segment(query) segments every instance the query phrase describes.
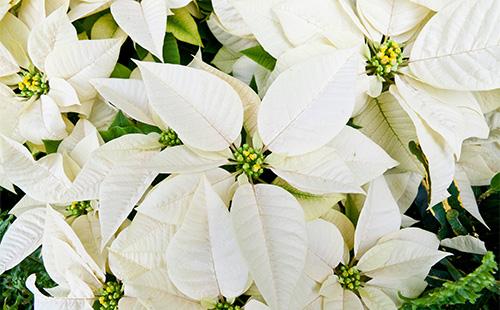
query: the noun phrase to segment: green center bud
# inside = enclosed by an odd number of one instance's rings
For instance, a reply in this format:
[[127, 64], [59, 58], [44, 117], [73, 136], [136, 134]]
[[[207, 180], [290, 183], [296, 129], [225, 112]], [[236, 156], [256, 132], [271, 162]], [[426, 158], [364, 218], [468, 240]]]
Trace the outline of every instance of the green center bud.
[[379, 46], [374, 52], [374, 54], [368, 62], [368, 72], [376, 75], [384, 79], [393, 77], [393, 73], [397, 71], [398, 67], [403, 61], [403, 56], [402, 49], [396, 41], [389, 40]]
[[166, 147], [171, 146], [182, 145], [182, 141], [179, 139], [177, 134], [174, 130], [170, 129], [166, 129], [168, 130], [162, 132], [160, 137], [159, 142]]
[[234, 160], [236, 161], [238, 170], [242, 171], [250, 177], [253, 178], [257, 178], [264, 172], [263, 166], [264, 160], [264, 156], [261, 151], [256, 150], [252, 147], [247, 144], [243, 144], [243, 145], [233, 152]]
[[21, 78], [22, 76], [22, 81], [18, 83], [18, 87], [19, 91], [18, 95], [21, 97], [28, 98], [28, 99], [34, 96], [38, 97], [42, 95], [47, 93], [49, 89], [49, 85], [47, 80], [44, 74], [39, 71], [36, 68], [30, 71], [26, 71], [24, 70], [20, 72]]
[[218, 310], [219, 309], [236, 310], [240, 310], [241, 308], [240, 306], [231, 304], [229, 302], [225, 301], [219, 301], [212, 309]]
[[93, 209], [90, 201], [74, 201], [68, 206], [65, 209], [68, 214], [68, 216], [73, 216], [77, 217], [88, 213], [89, 212], [93, 211]]
[[354, 267], [347, 268], [349, 267], [343, 265], [339, 267], [338, 272], [337, 274], [339, 278], [339, 282], [343, 288], [348, 289], [352, 291], [356, 291], [361, 285], [361, 275], [358, 269]]
[[101, 310], [110, 309], [118, 309], [118, 302], [120, 298], [124, 295], [124, 289], [122, 284], [116, 281], [107, 281], [103, 286], [99, 293], [98, 297], [99, 304], [97, 308]]

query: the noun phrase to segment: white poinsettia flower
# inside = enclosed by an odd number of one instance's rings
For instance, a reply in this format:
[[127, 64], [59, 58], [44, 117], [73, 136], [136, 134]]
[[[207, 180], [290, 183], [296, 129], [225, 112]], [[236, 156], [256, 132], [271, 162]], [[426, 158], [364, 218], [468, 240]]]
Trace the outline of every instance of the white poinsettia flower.
[[[383, 177], [381, 177], [371, 182], [365, 202], [359, 218], [354, 236], [348, 236], [329, 221], [320, 219], [308, 223], [308, 255], [302, 280], [296, 289], [297, 302], [305, 306], [321, 309], [364, 309], [364, 305], [369, 309], [397, 309], [401, 302], [398, 293], [408, 297], [418, 296], [426, 287], [425, 279], [431, 267], [450, 253], [438, 251], [439, 241], [435, 235], [424, 230], [416, 228], [407, 228], [399, 230], [401, 219], [397, 205]], [[343, 239], [354, 237], [354, 257], [350, 258], [349, 248]]]
[[60, 140], [67, 135], [67, 121], [62, 113], [69, 112], [76, 112], [88, 115], [97, 93], [88, 82], [88, 78], [107, 77], [111, 73], [117, 60], [122, 39], [78, 41], [76, 31], [66, 15], [66, 6], [61, 6], [42, 19], [30, 29], [19, 19], [10, 13], [0, 22], [6, 30], [18, 35], [14, 37], [0, 37], [0, 51], [12, 62], [12, 70], [0, 74], [4, 76], [5, 82], [12, 90], [2, 87], [2, 94], [5, 98], [0, 103], [3, 109], [9, 109], [11, 105], [16, 107], [17, 122], [14, 127], [18, 132], [18, 136], [11, 136], [20, 141], [26, 140], [38, 144], [42, 144], [42, 140]]
[[[209, 72], [174, 65], [139, 62], [151, 109], [155, 111], [160, 120], [169, 125], [183, 144], [167, 148], [158, 155], [153, 164], [162, 173], [181, 173], [201, 171], [228, 164], [235, 165], [238, 173], [243, 173], [252, 178], [258, 178], [267, 167], [300, 190], [317, 194], [337, 192], [362, 192], [360, 186], [397, 164], [390, 157], [357, 130], [345, 126], [352, 110], [354, 98], [347, 86], [344, 76], [353, 77], [354, 70], [349, 60], [350, 51], [328, 55], [288, 71], [271, 88], [261, 104], [257, 95], [245, 84], [197, 60], [196, 65]], [[292, 85], [300, 85], [303, 75], [309, 75], [318, 70], [325, 75], [316, 74], [318, 80], [330, 79], [329, 83], [315, 83], [295, 87], [297, 92], [291, 95], [287, 89]], [[242, 124], [251, 135], [243, 145], [237, 141]], [[338, 108], [334, 108], [329, 98], [334, 92], [339, 99]], [[346, 148], [353, 150], [347, 153], [335, 151]], [[281, 113], [281, 109], [289, 109], [289, 114]], [[268, 150], [274, 152], [268, 156], [263, 155]], [[355, 144], [348, 142], [353, 139], [360, 142]], [[207, 98], [204, 94], [208, 92], [213, 95]], [[362, 152], [367, 148], [371, 149], [370, 153]], [[221, 115], [218, 110], [225, 110], [225, 114]], [[315, 98], [311, 93], [321, 93]], [[118, 94], [119, 88], [112, 92]], [[261, 136], [264, 143], [259, 142]]]

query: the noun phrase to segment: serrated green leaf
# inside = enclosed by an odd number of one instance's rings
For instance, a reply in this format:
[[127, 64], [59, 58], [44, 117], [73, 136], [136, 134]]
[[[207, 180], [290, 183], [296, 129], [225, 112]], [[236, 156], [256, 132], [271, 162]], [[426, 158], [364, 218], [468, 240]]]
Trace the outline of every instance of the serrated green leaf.
[[276, 59], [263, 49], [262, 46], [258, 45], [259, 46], [252, 47], [241, 51], [241, 53], [263, 67], [271, 71], [273, 70], [276, 64]]
[[183, 8], [179, 9], [171, 9], [174, 15], [168, 17], [167, 22], [167, 32], [172, 33], [174, 37], [183, 42], [199, 46], [203, 46], [196, 22], [189, 12], [188, 8]]

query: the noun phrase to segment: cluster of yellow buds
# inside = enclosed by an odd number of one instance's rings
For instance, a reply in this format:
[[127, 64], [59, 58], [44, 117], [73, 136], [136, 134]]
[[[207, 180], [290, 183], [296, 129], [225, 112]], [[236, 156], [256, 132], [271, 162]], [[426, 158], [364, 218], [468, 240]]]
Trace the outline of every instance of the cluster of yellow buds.
[[29, 71], [23, 71], [20, 73], [22, 77], [22, 81], [18, 83], [19, 92], [19, 96], [27, 98], [30, 98], [34, 96], [39, 96], [47, 93], [49, 89], [48, 82], [43, 74], [34, 68], [33, 70]]
[[403, 58], [402, 49], [396, 41], [389, 40], [382, 44], [381, 44], [377, 51], [375, 51], [375, 55], [370, 58], [369, 63], [369, 68], [372, 72], [371, 73], [383, 78], [390, 77], [392, 73], [397, 71], [399, 65], [403, 62]]
[[229, 302], [225, 301], [220, 301], [211, 309], [218, 310], [240, 310], [241, 308], [240, 306], [231, 304]]
[[68, 216], [73, 216], [77, 217], [88, 213], [89, 212], [93, 211], [93, 209], [90, 201], [75, 201], [70, 204], [70, 205], [66, 207], [66, 211], [68, 214]]
[[116, 281], [107, 281], [103, 286], [100, 292], [98, 300], [100, 305], [98, 305], [97, 309], [103, 310], [114, 309], [112, 310], [118, 309], [118, 302], [120, 298], [124, 295], [124, 289], [122, 284]]
[[264, 171], [263, 166], [264, 160], [264, 156], [262, 152], [258, 151], [251, 147], [247, 144], [244, 144], [236, 150], [233, 154], [236, 161], [238, 170], [241, 170], [251, 178], [258, 178]]
[[159, 142], [166, 147], [171, 146], [181, 145], [183, 143], [182, 142], [178, 137], [177, 133], [173, 130], [169, 128], [165, 131], [162, 132], [160, 137]]
[[357, 268], [353, 267], [348, 268], [348, 267], [343, 265], [339, 267], [338, 278], [339, 276], [339, 282], [343, 288], [348, 289], [352, 291], [356, 291], [361, 285], [361, 280], [360, 282], [361, 276], [359, 271]]

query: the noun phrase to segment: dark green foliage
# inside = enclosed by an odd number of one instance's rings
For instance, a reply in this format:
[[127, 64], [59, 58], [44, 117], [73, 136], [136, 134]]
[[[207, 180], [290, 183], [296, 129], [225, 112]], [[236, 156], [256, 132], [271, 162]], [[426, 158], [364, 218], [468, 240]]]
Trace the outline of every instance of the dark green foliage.
[[492, 252], [488, 252], [483, 258], [480, 266], [474, 271], [454, 282], [450, 281], [443, 283], [442, 287], [429, 291], [422, 296], [416, 299], [410, 299], [404, 298], [407, 302], [400, 308], [405, 310], [410, 309], [440, 309], [449, 308], [450, 305], [465, 304], [475, 304], [477, 300], [481, 297], [485, 290], [498, 291], [498, 285], [495, 279], [494, 275], [498, 268], [494, 256]]

